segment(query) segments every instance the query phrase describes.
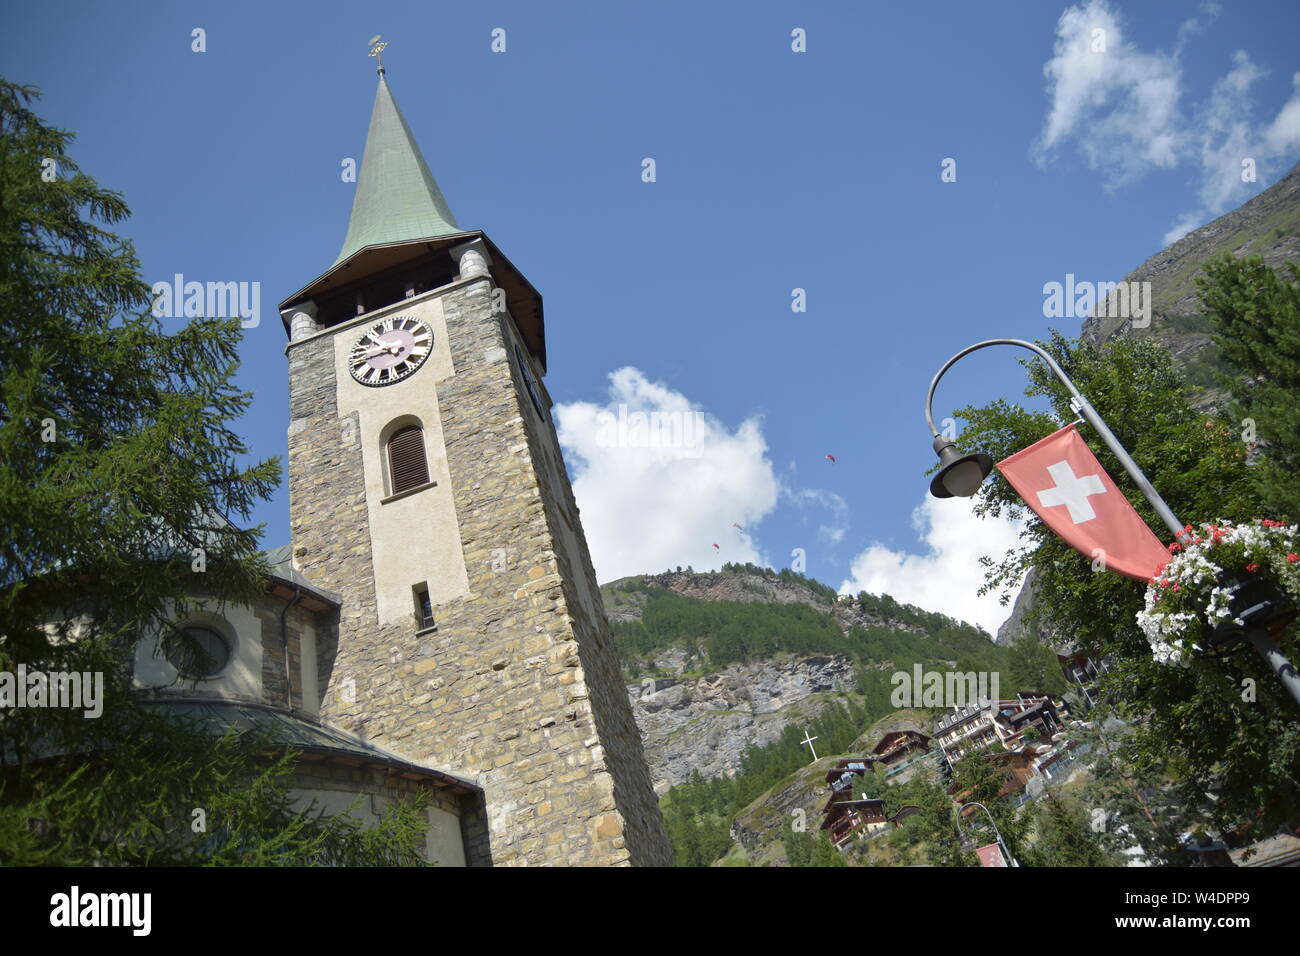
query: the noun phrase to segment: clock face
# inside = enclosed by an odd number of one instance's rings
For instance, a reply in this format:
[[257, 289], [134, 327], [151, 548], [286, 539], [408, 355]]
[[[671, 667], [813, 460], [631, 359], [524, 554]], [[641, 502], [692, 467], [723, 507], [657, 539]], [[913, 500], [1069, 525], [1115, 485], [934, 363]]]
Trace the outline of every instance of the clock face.
[[395, 316], [383, 319], [366, 330], [353, 347], [349, 356], [349, 367], [352, 377], [361, 384], [374, 387], [392, 384], [408, 377], [420, 368], [432, 352], [433, 330], [423, 321], [410, 316]]

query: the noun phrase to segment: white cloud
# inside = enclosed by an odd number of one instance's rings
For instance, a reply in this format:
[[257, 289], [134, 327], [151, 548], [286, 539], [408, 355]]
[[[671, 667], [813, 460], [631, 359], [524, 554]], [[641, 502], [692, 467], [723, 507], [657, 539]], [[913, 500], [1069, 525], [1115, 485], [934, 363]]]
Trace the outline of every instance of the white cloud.
[[1143, 52], [1125, 38], [1122, 22], [1103, 0], [1090, 0], [1085, 4], [1065, 9], [1058, 22], [1053, 58], [1043, 67], [1053, 101], [1033, 153], [1043, 163], [1055, 149], [1072, 140], [1092, 168], [1101, 171], [1109, 188], [1125, 185], [1143, 176], [1151, 167], [1170, 168], [1178, 163], [1180, 140], [1178, 105], [1182, 77], [1175, 55]]
[[977, 593], [984, 582], [985, 570], [978, 559], [985, 554], [998, 561], [1018, 546], [1022, 524], [1005, 518], [979, 518], [973, 513], [973, 499], [956, 498], [943, 500], [928, 497], [913, 511], [912, 520], [924, 553], [897, 551], [875, 542], [853, 559], [850, 578], [841, 583], [840, 592], [856, 594], [862, 591], [889, 594], [897, 600], [981, 626], [993, 636], [1011, 612], [1011, 605], [999, 605], [997, 593], [981, 596]]
[[1193, 212], [1181, 215], [1163, 236], [1162, 241], [1164, 246], [1171, 245], [1204, 223], [1204, 217], [1198, 213]]
[[688, 564], [698, 570], [719, 567], [726, 561], [767, 565], [748, 529], [775, 509], [779, 488], [758, 418], [747, 419], [734, 431], [662, 383], [651, 382], [637, 368], [625, 367], [610, 373], [607, 403], [576, 402], [554, 406], [558, 434], [568, 462], [576, 499], [599, 582]]
[[827, 523], [818, 525], [818, 537], [824, 542], [831, 545], [839, 544], [844, 538], [849, 526], [849, 506], [845, 499], [839, 494], [822, 489], [800, 489], [786, 491], [791, 502], [801, 509], [813, 507], [822, 508], [829, 512]]
[[[1105, 0], [1090, 0], [1066, 9], [1058, 21], [1053, 56], [1044, 66], [1051, 102], [1042, 131], [1031, 152], [1041, 164], [1068, 144], [1074, 144], [1091, 168], [1101, 173], [1107, 189], [1128, 185], [1155, 169], [1169, 169], [1187, 162], [1198, 166], [1198, 206], [1179, 215], [1163, 238], [1167, 244], [1247, 199], [1259, 186], [1242, 180], [1243, 160], [1254, 160], [1257, 180], [1264, 180], [1292, 161], [1300, 144], [1300, 73], [1295, 78], [1296, 90], [1269, 124], [1255, 122], [1251, 88], [1265, 74], [1243, 50], [1235, 53], [1231, 69], [1216, 81], [1207, 99], [1185, 111], [1179, 105], [1184, 91], [1179, 60], [1190, 38], [1201, 32], [1204, 23], [1192, 17], [1179, 26], [1172, 53], [1142, 51], [1124, 35], [1124, 23]], [[1210, 22], [1221, 12], [1215, 3], [1203, 4], [1202, 12]], [[1095, 49], [1099, 30], [1103, 32], [1105, 51]]]
[[1243, 181], [1243, 161], [1251, 161], [1256, 171], [1255, 179], [1267, 181], [1269, 171], [1290, 163], [1300, 145], [1300, 73], [1293, 77], [1294, 92], [1270, 123], [1262, 127], [1255, 122], [1251, 87], [1268, 73], [1255, 65], [1244, 51], [1236, 51], [1232, 69], [1215, 83], [1208, 100], [1198, 109], [1193, 139], [1196, 148], [1201, 180], [1198, 207], [1181, 215], [1171, 233], [1181, 228], [1184, 233], [1239, 205], [1259, 188], [1256, 182]]
[[1263, 139], [1268, 150], [1279, 153], [1296, 148], [1300, 143], [1300, 72], [1292, 76], [1293, 91], [1292, 96], [1279, 112], [1264, 134]]

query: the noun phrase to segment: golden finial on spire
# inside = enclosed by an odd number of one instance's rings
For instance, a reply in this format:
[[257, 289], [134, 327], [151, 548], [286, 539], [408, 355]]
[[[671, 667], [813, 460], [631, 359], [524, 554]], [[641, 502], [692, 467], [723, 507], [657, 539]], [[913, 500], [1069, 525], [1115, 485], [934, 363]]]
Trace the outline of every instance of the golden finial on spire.
[[383, 42], [380, 35], [375, 35], [369, 42], [370, 50], [368, 55], [377, 59], [378, 63], [377, 72], [381, 74], [386, 73], [382, 62], [382, 54], [388, 45], [387, 42]]

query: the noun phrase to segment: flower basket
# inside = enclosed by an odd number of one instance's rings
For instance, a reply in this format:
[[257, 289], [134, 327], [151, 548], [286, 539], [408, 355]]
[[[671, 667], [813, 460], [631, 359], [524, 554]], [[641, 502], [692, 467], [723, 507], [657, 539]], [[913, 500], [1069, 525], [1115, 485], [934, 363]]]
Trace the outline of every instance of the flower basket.
[[1211, 648], [1223, 647], [1240, 640], [1247, 630], [1268, 629], [1276, 624], [1288, 621], [1296, 616], [1296, 607], [1273, 581], [1260, 578], [1257, 574], [1224, 570], [1217, 575], [1218, 584], [1229, 593], [1228, 615], [1212, 622], [1207, 619], [1204, 626], [1204, 646]]
[[1189, 525], [1169, 548], [1173, 558], [1156, 573], [1147, 587], [1145, 609], [1137, 615], [1138, 623], [1151, 645], [1157, 661], [1179, 663], [1187, 653], [1225, 652], [1236, 648], [1250, 630], [1283, 628], [1300, 610], [1300, 527], [1266, 519], [1238, 526], [1228, 522], [1208, 523], [1197, 529]]

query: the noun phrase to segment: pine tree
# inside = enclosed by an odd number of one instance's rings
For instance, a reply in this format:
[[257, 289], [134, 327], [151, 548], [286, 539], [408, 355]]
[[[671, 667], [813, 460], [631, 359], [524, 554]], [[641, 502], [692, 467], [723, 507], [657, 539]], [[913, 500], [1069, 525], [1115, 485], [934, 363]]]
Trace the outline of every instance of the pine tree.
[[922, 775], [909, 782], [911, 803], [919, 808], [919, 813], [906, 821], [909, 836], [915, 844], [924, 847], [928, 862], [935, 866], [973, 866], [978, 862], [973, 853], [963, 849], [963, 839], [958, 827], [955, 805], [941, 785], [931, 777]]
[[1227, 382], [1236, 401], [1232, 416], [1244, 442], [1262, 447], [1263, 456], [1250, 468], [1265, 509], [1274, 518], [1300, 519], [1300, 370], [1300, 266], [1288, 262], [1284, 277], [1268, 267], [1258, 255], [1242, 259], [1226, 255], [1207, 264], [1196, 285], [1211, 321], [1220, 358], [1235, 372]]
[[[1017, 857], [1022, 850], [1031, 821], [1027, 816], [1018, 812], [1000, 792], [1008, 783], [1011, 775], [1007, 764], [990, 752], [970, 754], [958, 762], [954, 769], [954, 782], [958, 800], [963, 804], [980, 803], [987, 809], [988, 815], [978, 809], [963, 825], [968, 831], [973, 828], [981, 830], [990, 843], [998, 833], [1010, 852]], [[997, 834], [988, 829], [989, 815], [997, 826]]]
[[848, 865], [843, 856], [831, 843], [828, 835], [823, 835], [819, 833], [813, 835], [813, 848], [809, 865], [819, 867], [844, 867]]
[[811, 853], [811, 848], [807, 838], [807, 834], [798, 832], [787, 823], [782, 829], [782, 843], [787, 865], [793, 867], [807, 866]]
[[1008, 696], [1021, 691], [1060, 694], [1069, 688], [1054, 652], [1048, 647], [1038, 642], [1032, 634], [1024, 633], [1011, 645], [1008, 669], [1002, 676], [1008, 683], [1000, 689]]
[[[129, 216], [124, 200], [81, 172], [67, 150], [72, 134], [46, 126], [30, 108], [37, 91], [0, 80], [0, 318], [0, 671], [72, 671], [104, 674], [102, 717], [67, 708], [17, 708], [0, 715], [0, 858], [10, 863], [87, 864], [414, 862], [424, 825], [419, 804], [399, 804], [385, 824], [365, 833], [347, 817], [329, 818], [290, 807], [291, 755], [264, 760], [265, 740], [215, 740], [136, 706], [127, 665], [143, 634], [165, 628], [198, 590], [214, 601], [246, 603], [260, 595], [265, 568], [257, 550], [261, 531], [236, 526], [279, 482], [276, 460], [240, 465], [248, 450], [230, 425], [251, 400], [231, 384], [237, 364], [238, 320], [196, 320], [168, 335], [149, 311], [149, 295], [131, 245], [103, 228]], [[205, 837], [191, 816], [195, 807], [206, 812]]]
[[1049, 791], [1037, 808], [1038, 838], [1029, 856], [1034, 866], [1059, 866], [1096, 867], [1120, 865], [1117, 856], [1104, 848], [1098, 834], [1091, 829], [1088, 814], [1076, 803]]

